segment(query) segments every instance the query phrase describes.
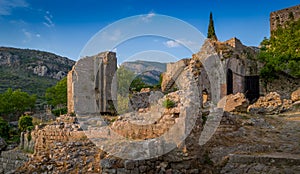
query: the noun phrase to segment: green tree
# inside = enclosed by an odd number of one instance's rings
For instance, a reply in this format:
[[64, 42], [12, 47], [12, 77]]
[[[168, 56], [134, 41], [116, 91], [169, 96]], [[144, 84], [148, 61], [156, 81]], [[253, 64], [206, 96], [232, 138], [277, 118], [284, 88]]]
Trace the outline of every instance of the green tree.
[[264, 63], [264, 67], [261, 70], [260, 74], [263, 79], [267, 82], [271, 81], [272, 79], [276, 78], [276, 74], [281, 73], [285, 73], [290, 75], [296, 78], [300, 78], [300, 20], [296, 21], [290, 21], [285, 24], [284, 27], [278, 27], [278, 30], [273, 31], [270, 38], [265, 38], [261, 43], [261, 47], [260, 51], [259, 60]]
[[64, 108], [67, 104], [67, 77], [66, 77], [61, 80], [54, 86], [47, 89], [45, 95], [48, 104], [49, 104], [55, 107], [60, 106], [64, 106]]
[[33, 127], [33, 121], [32, 123], [33, 118], [31, 116], [25, 115], [26, 116], [21, 116], [19, 119], [18, 124], [19, 130], [22, 132], [27, 130], [31, 130]]
[[18, 116], [20, 116], [23, 112], [27, 110], [31, 110], [34, 108], [36, 101], [36, 95], [29, 95], [28, 93], [24, 92], [23, 92], [19, 89], [18, 89], [14, 91], [10, 88], [5, 92], [6, 93], [0, 94], [0, 115], [2, 115], [6, 116], [12, 114]]
[[9, 137], [9, 130], [10, 130], [8, 122], [1, 117], [0, 118], [0, 137], [4, 138], [6, 141]]
[[130, 110], [129, 109], [128, 105], [129, 105], [129, 96], [131, 92], [136, 91], [140, 91], [142, 87], [147, 87], [147, 85], [143, 82], [141, 78], [136, 76], [133, 72], [127, 69], [123, 66], [120, 66], [117, 71], [117, 86], [118, 86], [117, 90], [117, 94], [118, 100], [117, 99], [118, 105], [118, 113], [121, 114], [125, 113]]
[[214, 25], [213, 16], [212, 12], [210, 12], [210, 16], [209, 21], [208, 31], [207, 38], [215, 40], [218, 40], [215, 32]]
[[118, 89], [118, 94], [122, 95], [120, 96], [125, 96], [129, 93], [133, 91], [139, 91], [142, 89], [140, 88], [148, 87], [148, 85], [140, 78], [142, 77], [137, 76], [131, 71], [127, 69], [123, 66], [120, 66], [117, 71], [117, 75], [118, 83], [117, 81]]
[[117, 88], [118, 94], [124, 97], [129, 93], [130, 84], [134, 78], [135, 74], [131, 71], [127, 69], [123, 66], [120, 66], [117, 70]]

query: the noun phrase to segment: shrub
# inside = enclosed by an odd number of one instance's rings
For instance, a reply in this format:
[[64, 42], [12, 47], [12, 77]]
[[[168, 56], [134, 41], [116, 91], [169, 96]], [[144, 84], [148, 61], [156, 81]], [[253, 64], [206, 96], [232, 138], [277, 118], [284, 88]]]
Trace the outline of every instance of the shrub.
[[33, 121], [32, 123], [33, 118], [31, 116], [27, 115], [23, 116], [22, 115], [19, 119], [18, 124], [19, 129], [21, 132], [29, 130], [30, 132], [30, 130], [33, 126]]
[[61, 109], [56, 109], [52, 110], [52, 112], [55, 116], [59, 117], [58, 116], [65, 114], [67, 114], [68, 110], [67, 112], [67, 108], [59, 108]]
[[0, 118], [0, 137], [1, 137], [7, 140], [9, 137], [9, 130], [10, 130], [8, 122], [6, 121], [1, 117]]
[[163, 107], [168, 108], [168, 109], [171, 108], [175, 107], [175, 102], [169, 99], [167, 99], [163, 101]]

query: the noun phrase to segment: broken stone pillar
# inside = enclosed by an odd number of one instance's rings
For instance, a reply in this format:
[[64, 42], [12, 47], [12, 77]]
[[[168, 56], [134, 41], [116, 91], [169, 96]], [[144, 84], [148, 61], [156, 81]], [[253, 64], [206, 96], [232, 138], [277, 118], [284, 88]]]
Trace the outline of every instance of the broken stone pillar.
[[104, 52], [93, 56], [83, 58], [78, 61], [68, 75], [68, 109], [69, 113], [75, 112], [77, 114], [114, 114], [116, 106], [115, 106], [117, 98], [117, 89], [116, 78], [117, 62], [116, 53], [112, 52]]

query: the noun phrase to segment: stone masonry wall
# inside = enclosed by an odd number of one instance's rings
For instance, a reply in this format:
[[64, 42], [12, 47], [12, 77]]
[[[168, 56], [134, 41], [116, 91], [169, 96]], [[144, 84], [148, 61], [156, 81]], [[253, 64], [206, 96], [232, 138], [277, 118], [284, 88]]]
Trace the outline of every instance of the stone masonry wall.
[[[281, 10], [275, 11], [270, 14], [270, 28], [271, 32], [277, 29], [277, 26], [283, 26], [287, 21], [292, 20], [298, 20], [300, 17], [300, 5], [296, 5], [298, 6], [295, 6], [287, 8]], [[292, 15], [294, 19], [291, 18], [291, 14]]]

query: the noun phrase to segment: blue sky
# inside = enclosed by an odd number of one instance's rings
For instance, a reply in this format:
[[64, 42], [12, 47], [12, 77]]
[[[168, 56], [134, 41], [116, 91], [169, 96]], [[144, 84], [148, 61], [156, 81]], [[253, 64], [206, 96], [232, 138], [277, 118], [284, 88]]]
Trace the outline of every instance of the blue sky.
[[[88, 41], [99, 31], [105, 27], [117, 21], [127, 17], [144, 14], [151, 17], [158, 14], [171, 16], [184, 21], [190, 24], [206, 35], [208, 22], [209, 12], [212, 11], [214, 16], [215, 28], [219, 40], [224, 41], [234, 37], [239, 38], [245, 45], [258, 46], [263, 37], [269, 36], [269, 16], [270, 12], [299, 4], [299, 0], [207, 0], [203, 1], [199, 0], [100, 0], [71, 1], [67, 0], [0, 0], [0, 46], [8, 46], [12, 47], [36, 49], [51, 52], [77, 60]], [[133, 48], [143, 43], [147, 44], [151, 40], [147, 37], [143, 39], [137, 39], [136, 42], [127, 42], [119, 47], [117, 53], [120, 51], [122, 56], [122, 61], [130, 57], [141, 53], [134, 53]], [[176, 48], [176, 43], [173, 43], [163, 38], [150, 39], [153, 41], [158, 41], [162, 42], [161, 47], [158, 51]], [[189, 57], [189, 53], [182, 51], [178, 56]], [[131, 49], [131, 53], [124, 53], [125, 47]]]

